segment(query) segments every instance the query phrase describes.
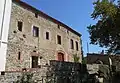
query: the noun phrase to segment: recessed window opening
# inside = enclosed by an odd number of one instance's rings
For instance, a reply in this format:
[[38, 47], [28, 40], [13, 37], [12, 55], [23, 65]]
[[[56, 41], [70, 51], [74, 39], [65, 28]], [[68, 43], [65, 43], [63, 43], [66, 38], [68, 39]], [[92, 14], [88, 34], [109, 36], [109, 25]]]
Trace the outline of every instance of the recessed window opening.
[[21, 56], [21, 52], [18, 52], [18, 60], [20, 60]]
[[60, 29], [60, 25], [58, 25], [58, 29]]
[[69, 34], [69, 31], [67, 29], [67, 34]]
[[57, 35], [57, 43], [60, 44], [61, 44], [61, 36]]
[[49, 40], [49, 32], [46, 32], [46, 39]]
[[18, 30], [21, 31], [22, 31], [23, 22], [19, 21], [18, 22]]
[[35, 37], [39, 37], [39, 28], [35, 26], [33, 26], [33, 36]]
[[38, 18], [38, 14], [36, 13], [35, 12], [35, 17]]
[[76, 49], [78, 52], [78, 42], [76, 40]]
[[71, 49], [74, 49], [74, 44], [72, 38], [70, 41], [71, 45]]
[[5, 72], [3, 71], [2, 70], [1, 75], [5, 75]]

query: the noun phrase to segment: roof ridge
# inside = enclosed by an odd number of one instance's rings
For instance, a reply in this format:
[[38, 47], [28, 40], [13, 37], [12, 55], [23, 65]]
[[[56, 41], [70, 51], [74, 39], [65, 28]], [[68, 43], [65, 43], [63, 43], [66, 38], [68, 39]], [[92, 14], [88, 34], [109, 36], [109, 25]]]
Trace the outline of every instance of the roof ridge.
[[55, 23], [56, 23], [62, 26], [71, 31], [75, 33], [76, 35], [81, 36], [81, 34], [67, 25], [61, 22], [50, 16], [46, 14], [40, 10], [28, 4], [27, 3], [20, 0], [11, 0], [14, 2], [18, 3], [20, 5], [24, 6], [33, 11], [45, 17], [46, 18], [48, 18]]

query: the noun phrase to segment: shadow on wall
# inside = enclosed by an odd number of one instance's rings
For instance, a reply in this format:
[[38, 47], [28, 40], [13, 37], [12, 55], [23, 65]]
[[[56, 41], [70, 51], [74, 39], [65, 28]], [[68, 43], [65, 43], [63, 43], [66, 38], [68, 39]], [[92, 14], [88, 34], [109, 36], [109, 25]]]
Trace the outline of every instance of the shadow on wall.
[[[83, 81], [87, 80], [88, 73], [87, 72], [87, 66], [85, 64], [83, 65], [79, 63], [66, 62], [58, 61], [52, 61], [54, 60], [50, 61], [50, 65], [51, 67], [47, 73], [47, 78], [49, 81], [47, 82], [51, 83], [86, 83]], [[51, 82], [50, 81], [51, 78]]]
[[112, 83], [120, 83], [120, 71], [118, 71], [116, 72], [113, 73]]

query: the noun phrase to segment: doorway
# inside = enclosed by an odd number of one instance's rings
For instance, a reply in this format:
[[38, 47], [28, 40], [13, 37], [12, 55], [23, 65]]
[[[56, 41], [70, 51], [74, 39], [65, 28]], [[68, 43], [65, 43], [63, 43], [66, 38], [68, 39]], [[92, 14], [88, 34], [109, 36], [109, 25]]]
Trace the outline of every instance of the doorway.
[[59, 54], [58, 52], [58, 61], [64, 61], [64, 54], [60, 52]]
[[37, 68], [38, 66], [38, 56], [32, 56], [32, 68]]

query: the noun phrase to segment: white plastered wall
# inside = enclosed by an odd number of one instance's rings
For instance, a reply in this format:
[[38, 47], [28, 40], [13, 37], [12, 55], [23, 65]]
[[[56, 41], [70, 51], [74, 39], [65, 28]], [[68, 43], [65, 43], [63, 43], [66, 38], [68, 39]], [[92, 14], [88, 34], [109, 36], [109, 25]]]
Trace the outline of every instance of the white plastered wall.
[[6, 56], [7, 47], [8, 37], [9, 26], [10, 22], [11, 8], [12, 4], [12, 0], [0, 0], [0, 71], [5, 71]]

